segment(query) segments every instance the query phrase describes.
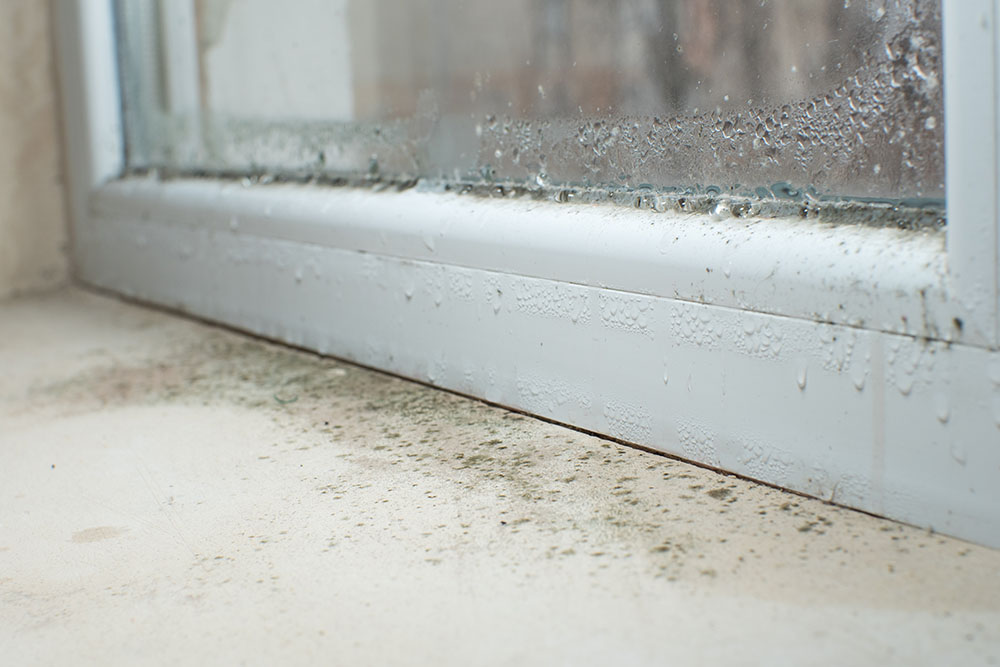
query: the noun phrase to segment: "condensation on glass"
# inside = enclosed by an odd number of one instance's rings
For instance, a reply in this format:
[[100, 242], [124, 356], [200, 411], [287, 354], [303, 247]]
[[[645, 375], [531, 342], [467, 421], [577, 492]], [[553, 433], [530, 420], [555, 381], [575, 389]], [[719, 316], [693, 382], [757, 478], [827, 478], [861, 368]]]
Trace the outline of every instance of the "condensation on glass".
[[503, 0], [118, 0], [118, 10], [129, 166], [180, 173], [342, 177], [400, 182], [409, 180], [637, 189], [775, 197], [847, 198], [940, 201], [944, 195], [941, 0]]

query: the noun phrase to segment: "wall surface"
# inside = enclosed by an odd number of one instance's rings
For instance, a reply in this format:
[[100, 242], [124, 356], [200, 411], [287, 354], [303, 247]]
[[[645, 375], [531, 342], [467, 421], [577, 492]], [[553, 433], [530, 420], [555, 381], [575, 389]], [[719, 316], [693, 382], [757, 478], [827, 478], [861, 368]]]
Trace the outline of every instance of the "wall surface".
[[4, 0], [0, 5], [0, 298], [17, 293], [49, 288], [65, 282], [68, 275], [68, 231], [62, 181], [61, 162], [49, 3], [35, 0]]

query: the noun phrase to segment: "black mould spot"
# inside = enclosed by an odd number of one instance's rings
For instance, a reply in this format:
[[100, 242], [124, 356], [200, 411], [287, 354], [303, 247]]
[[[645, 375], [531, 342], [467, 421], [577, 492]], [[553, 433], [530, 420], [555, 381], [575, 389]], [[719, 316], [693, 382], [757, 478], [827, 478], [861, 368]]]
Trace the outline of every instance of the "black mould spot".
[[732, 494], [732, 490], [728, 488], [722, 487], [707, 491], [706, 493], [713, 498], [719, 500], [723, 500], [727, 498]]

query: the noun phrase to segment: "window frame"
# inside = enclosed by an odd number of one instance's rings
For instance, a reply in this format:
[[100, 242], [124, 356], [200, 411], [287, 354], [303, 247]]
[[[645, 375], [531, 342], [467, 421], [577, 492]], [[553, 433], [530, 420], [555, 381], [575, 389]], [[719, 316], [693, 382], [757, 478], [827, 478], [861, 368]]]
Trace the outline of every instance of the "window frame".
[[[297, 185], [245, 187], [237, 182], [122, 178], [124, 149], [111, 0], [55, 0], [55, 21], [63, 104], [76, 276], [81, 282], [336, 356], [839, 503], [1000, 547], [1000, 451], [990, 443], [1000, 440], [1000, 296], [997, 182], [999, 0], [943, 0], [947, 221], [944, 237], [869, 227], [835, 227], [782, 220], [725, 221], [705, 216], [408, 191], [403, 192]], [[844, 340], [865, 351], [865, 361], [843, 349]], [[927, 415], [944, 430], [928, 434]], [[733, 414], [714, 414], [721, 400]], [[183, 77], [167, 77], [183, 93]]]

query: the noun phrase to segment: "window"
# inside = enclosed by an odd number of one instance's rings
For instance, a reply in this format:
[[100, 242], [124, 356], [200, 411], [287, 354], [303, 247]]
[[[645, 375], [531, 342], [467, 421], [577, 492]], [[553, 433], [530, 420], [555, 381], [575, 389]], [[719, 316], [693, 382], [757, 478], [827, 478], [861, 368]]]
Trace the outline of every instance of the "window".
[[191, 3], [119, 2], [128, 169], [171, 173], [406, 182], [415, 180], [528, 190], [561, 197], [605, 197], [642, 206], [674, 205], [680, 197], [709, 209], [727, 196], [738, 214], [792, 210], [792, 203], [823, 209], [825, 202], [849, 199], [893, 201], [897, 207], [868, 207], [869, 216], [894, 213], [897, 223], [940, 223], [944, 192], [940, 1], [828, 3], [686, 0], [507, 2], [500, 12], [493, 2], [299, 1], [279, 7], [266, 1], [201, 0]]
[[380, 2], [164, 2], [125, 0], [109, 5], [63, 0], [59, 5], [75, 215], [75, 258], [83, 281], [830, 500], [994, 544], [1000, 529], [1000, 390], [998, 343], [995, 8], [983, 1], [869, 0], [840, 3], [675, 1], [577, 2]]

